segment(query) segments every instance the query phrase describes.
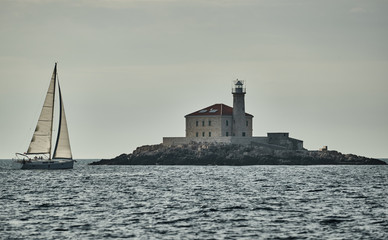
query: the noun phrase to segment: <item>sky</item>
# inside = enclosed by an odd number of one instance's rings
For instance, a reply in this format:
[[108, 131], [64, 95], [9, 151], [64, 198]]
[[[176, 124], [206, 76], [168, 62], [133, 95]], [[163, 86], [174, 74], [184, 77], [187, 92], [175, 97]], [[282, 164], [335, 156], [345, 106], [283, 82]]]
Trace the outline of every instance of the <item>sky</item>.
[[131, 153], [137, 146], [161, 143], [163, 137], [185, 137], [185, 115], [216, 103], [232, 106], [231, 82], [238, 78], [246, 81], [246, 111], [254, 116], [253, 123], [253, 136], [265, 136], [267, 132], [289, 132], [291, 137], [303, 140], [305, 149], [315, 150], [325, 145], [331, 150], [378, 158], [388, 158], [388, 0], [378, 0], [170, 0], [0, 0], [0, 159], [10, 159], [17, 152], [26, 152], [38, 118], [55, 62], [58, 62], [58, 72], [65, 106], [71, 144], [74, 158], [111, 158], [123, 153]]

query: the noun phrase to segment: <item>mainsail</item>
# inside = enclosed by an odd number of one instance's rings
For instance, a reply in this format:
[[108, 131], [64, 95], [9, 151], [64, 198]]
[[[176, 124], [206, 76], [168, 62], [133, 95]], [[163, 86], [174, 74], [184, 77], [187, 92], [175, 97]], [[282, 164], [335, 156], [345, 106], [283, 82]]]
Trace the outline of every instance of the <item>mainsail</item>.
[[51, 159], [52, 137], [53, 127], [54, 111], [55, 89], [55, 85], [58, 84], [59, 100], [60, 107], [59, 118], [58, 134], [54, 151], [53, 155], [53, 159], [72, 159], [72, 155], [70, 145], [67, 123], [65, 114], [63, 101], [58, 79], [57, 78], [57, 64], [55, 64], [54, 72], [53, 73], [44, 103], [37, 125], [30, 144], [28, 149], [27, 154], [49, 154], [49, 158]]
[[60, 112], [58, 133], [56, 146], [54, 151], [53, 158], [58, 159], [58, 158], [65, 159], [72, 159], [72, 156], [70, 144], [68, 131], [66, 118], [65, 114], [63, 101], [59, 83], [59, 80], [58, 82], [58, 86], [60, 105]]
[[55, 90], [56, 74], [57, 68], [55, 63], [55, 66], [50, 83], [46, 96], [42, 110], [30, 144], [27, 153], [30, 154], [50, 154], [51, 150], [52, 134], [53, 121], [54, 105]]

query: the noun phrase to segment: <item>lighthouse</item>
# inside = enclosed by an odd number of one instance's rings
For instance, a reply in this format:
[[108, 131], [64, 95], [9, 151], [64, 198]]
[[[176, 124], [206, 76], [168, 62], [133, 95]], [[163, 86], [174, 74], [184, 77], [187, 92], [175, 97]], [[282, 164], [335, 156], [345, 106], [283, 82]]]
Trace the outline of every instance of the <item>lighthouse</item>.
[[198, 110], [189, 114], [185, 115], [186, 123], [186, 137], [163, 137], [163, 145], [168, 146], [176, 146], [189, 145], [194, 143], [225, 144], [255, 145], [269, 147], [274, 149], [305, 150], [303, 147], [303, 141], [289, 137], [289, 133], [285, 132], [280, 132], [268, 133], [267, 136], [253, 136], [253, 116], [245, 111], [246, 81], [237, 79], [232, 82], [233, 108], [220, 102]]
[[248, 123], [246, 118], [245, 109], [245, 96], [246, 92], [245, 83], [243, 80], [238, 80], [238, 79], [233, 82], [234, 85], [232, 89], [233, 99], [233, 113], [232, 136], [239, 137], [246, 137], [247, 135], [247, 131]]

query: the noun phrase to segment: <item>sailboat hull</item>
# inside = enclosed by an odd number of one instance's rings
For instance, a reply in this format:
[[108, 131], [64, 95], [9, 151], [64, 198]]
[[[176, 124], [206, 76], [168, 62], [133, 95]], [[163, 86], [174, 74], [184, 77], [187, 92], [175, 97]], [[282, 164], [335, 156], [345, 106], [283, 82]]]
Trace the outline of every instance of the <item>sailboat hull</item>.
[[73, 169], [74, 160], [60, 160], [56, 161], [36, 161], [26, 162], [22, 163], [21, 169], [43, 169], [50, 170], [69, 169]]

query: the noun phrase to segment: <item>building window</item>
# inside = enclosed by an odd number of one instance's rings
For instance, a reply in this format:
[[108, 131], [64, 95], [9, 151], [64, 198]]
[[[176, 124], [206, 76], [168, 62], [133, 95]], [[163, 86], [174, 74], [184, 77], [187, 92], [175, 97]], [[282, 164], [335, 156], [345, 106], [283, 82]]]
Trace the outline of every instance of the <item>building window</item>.
[[211, 121], [209, 119], [208, 123], [210, 127], [211, 125]]
[[205, 121], [202, 121], [202, 126], [205, 126]]
[[202, 137], [205, 137], [205, 132], [202, 132]]
[[196, 137], [200, 136], [199, 135], [197, 131], [196, 133]]
[[246, 136], [245, 132], [242, 132], [242, 136], [245, 137]]
[[200, 122], [196, 121], [196, 125], [198, 128], [199, 123]]
[[211, 132], [209, 132], [209, 137], [211, 137]]
[[246, 126], [248, 126], [248, 121], [246, 121]]
[[230, 125], [229, 124], [228, 120], [226, 120], [226, 126]]
[[229, 136], [229, 132], [226, 132], [226, 136]]

